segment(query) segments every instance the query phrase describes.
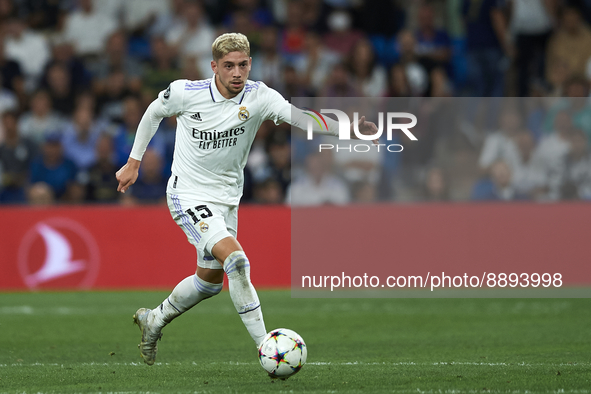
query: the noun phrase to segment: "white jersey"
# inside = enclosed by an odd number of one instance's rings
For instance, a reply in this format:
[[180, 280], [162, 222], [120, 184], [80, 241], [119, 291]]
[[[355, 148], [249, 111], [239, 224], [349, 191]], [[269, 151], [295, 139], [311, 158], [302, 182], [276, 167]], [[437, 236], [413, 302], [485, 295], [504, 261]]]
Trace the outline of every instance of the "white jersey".
[[[294, 107], [277, 92], [261, 82], [247, 81], [242, 91], [231, 99], [224, 98], [216, 87], [215, 76], [211, 79], [198, 81], [180, 80], [175, 81], [150, 105], [139, 127], [130, 157], [140, 160], [151, 137], [163, 117], [177, 115], [177, 123], [175, 147], [172, 168], [172, 176], [169, 182], [167, 192], [171, 194], [187, 194], [197, 200], [234, 205], [238, 205], [243, 190], [243, 172], [255, 135], [263, 121], [272, 120], [277, 124], [286, 122], [305, 129], [308, 120], [307, 116], [296, 116], [292, 123], [292, 110], [301, 111]], [[329, 126], [329, 133], [338, 135], [338, 124], [334, 123]], [[151, 131], [146, 124], [151, 120]]]

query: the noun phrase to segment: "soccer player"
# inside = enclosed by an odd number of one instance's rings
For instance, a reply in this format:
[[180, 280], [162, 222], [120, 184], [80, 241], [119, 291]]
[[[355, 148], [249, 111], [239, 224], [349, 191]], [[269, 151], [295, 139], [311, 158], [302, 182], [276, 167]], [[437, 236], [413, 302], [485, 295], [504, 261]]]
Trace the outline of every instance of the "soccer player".
[[[171, 175], [167, 187], [167, 200], [171, 215], [197, 250], [197, 273], [182, 280], [159, 306], [152, 310], [141, 307], [133, 316], [141, 331], [140, 353], [147, 365], [154, 364], [162, 328], [174, 319], [203, 300], [216, 295], [222, 290], [224, 272], [228, 278], [229, 291], [233, 304], [257, 347], [266, 334], [259, 298], [250, 280], [250, 263], [237, 238], [237, 210], [243, 187], [243, 172], [251, 145], [262, 122], [271, 118], [276, 124], [285, 122], [303, 129], [307, 128], [309, 116], [286, 101], [279, 93], [260, 82], [254, 82], [247, 79], [251, 68], [250, 47], [246, 36], [236, 33], [227, 33], [218, 37], [212, 45], [213, 60], [211, 66], [214, 74], [212, 78], [198, 81], [178, 80], [171, 83], [148, 107], [140, 122], [128, 162], [115, 174], [119, 183], [117, 190], [123, 193], [136, 181], [142, 157], [161, 120], [165, 117], [177, 116], [176, 140]], [[327, 118], [328, 129], [313, 124], [313, 132], [338, 135], [338, 122]], [[359, 119], [359, 131], [365, 134], [376, 134], [376, 124]]]

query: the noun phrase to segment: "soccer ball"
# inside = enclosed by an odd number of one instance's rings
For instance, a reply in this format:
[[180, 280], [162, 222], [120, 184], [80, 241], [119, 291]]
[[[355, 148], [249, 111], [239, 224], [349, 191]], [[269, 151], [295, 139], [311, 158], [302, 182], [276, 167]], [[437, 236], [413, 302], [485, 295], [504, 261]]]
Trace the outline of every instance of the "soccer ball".
[[268, 373], [273, 378], [286, 379], [299, 371], [306, 362], [307, 354], [307, 348], [301, 336], [292, 330], [283, 328], [279, 328], [271, 331], [266, 335], [259, 347], [259, 360], [261, 365]]

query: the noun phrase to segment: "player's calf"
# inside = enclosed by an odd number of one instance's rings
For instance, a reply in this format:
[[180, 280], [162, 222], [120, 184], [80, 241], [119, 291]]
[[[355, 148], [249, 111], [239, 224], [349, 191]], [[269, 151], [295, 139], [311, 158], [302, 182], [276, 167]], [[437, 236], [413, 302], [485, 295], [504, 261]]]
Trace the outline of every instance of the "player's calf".
[[157, 308], [153, 310], [155, 324], [162, 328], [171, 321], [203, 300], [217, 295], [222, 289], [223, 283], [216, 284], [207, 282], [196, 275], [192, 275], [184, 279], [177, 285], [168, 298], [161, 303]]
[[250, 280], [250, 264], [248, 259], [243, 251], [235, 251], [228, 256], [224, 262], [223, 267], [228, 278], [230, 295], [235, 307], [252, 338], [258, 346], [266, 334], [265, 326], [258, 296]]

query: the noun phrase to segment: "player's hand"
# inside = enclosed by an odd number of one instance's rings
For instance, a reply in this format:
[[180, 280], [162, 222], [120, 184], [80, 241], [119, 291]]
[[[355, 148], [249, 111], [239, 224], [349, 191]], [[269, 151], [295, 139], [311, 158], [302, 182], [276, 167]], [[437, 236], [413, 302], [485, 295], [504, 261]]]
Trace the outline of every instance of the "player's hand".
[[139, 168], [141, 162], [135, 159], [129, 158], [127, 163], [118, 171], [116, 173], [116, 178], [119, 183], [117, 190], [122, 193], [125, 193], [128, 188], [135, 183], [138, 177]]
[[[361, 134], [366, 135], [375, 135], [378, 131], [377, 126], [372, 122], [365, 120], [365, 116], [362, 116], [359, 120], [358, 125], [358, 129]], [[351, 134], [353, 139], [359, 139], [353, 131], [354, 124], [351, 122]], [[379, 139], [372, 140], [375, 146], [379, 144]]]

